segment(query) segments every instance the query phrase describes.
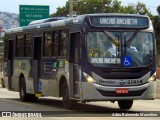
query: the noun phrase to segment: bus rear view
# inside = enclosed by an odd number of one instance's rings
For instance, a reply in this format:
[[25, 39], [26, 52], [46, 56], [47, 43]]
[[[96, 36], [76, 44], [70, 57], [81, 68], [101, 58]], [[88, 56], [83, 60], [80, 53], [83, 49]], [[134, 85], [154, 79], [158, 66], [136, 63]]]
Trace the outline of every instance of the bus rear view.
[[105, 15], [87, 15], [86, 19], [88, 26], [86, 30], [85, 52], [84, 57], [86, 61], [84, 63], [83, 80], [82, 84], [83, 94], [83, 101], [96, 101], [100, 100], [105, 101], [118, 101], [118, 104], [121, 109], [131, 109], [133, 102], [133, 100], [142, 99], [154, 99], [156, 90], [156, 76], [155, 55], [156, 51], [155, 42], [154, 32], [152, 24], [150, 20], [147, 16], [133, 15], [119, 15], [111, 14]]

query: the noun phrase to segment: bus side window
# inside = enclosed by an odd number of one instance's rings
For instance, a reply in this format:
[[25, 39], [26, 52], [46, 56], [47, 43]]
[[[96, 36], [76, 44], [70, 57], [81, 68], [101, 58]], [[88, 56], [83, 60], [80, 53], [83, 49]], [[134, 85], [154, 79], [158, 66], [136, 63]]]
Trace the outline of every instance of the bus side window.
[[24, 57], [24, 43], [25, 35], [23, 34], [19, 35], [17, 35], [16, 40], [16, 57]]
[[43, 48], [43, 56], [46, 57], [51, 57], [52, 55], [52, 32], [48, 31], [50, 32], [45, 32], [44, 35]]
[[31, 57], [32, 55], [32, 34], [26, 34], [25, 42], [24, 47], [24, 56], [27, 57]]
[[53, 56], [59, 56], [59, 30], [55, 31], [53, 33], [53, 46], [52, 49], [53, 47], [52, 52]]
[[68, 46], [67, 48], [68, 44], [67, 45], [68, 41], [68, 30], [66, 29], [62, 30], [61, 29], [60, 40], [60, 56], [66, 56], [67, 54]]

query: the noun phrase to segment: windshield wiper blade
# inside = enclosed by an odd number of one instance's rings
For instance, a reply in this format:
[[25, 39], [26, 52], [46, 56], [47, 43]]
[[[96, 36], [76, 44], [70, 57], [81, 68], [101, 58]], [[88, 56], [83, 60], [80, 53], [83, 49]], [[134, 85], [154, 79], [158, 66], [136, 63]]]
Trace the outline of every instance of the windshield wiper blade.
[[118, 46], [119, 43], [106, 31], [104, 31], [105, 35], [107, 35], [107, 36], [112, 43], [116, 46]]
[[131, 43], [134, 39], [139, 31], [140, 30], [136, 30], [132, 36], [126, 41], [125, 46], [127, 46], [131, 44]]

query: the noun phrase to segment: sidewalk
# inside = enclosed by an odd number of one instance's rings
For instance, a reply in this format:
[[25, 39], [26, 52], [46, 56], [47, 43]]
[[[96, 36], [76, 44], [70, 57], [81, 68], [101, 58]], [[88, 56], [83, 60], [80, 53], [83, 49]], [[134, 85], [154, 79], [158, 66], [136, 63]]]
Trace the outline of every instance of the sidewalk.
[[156, 86], [156, 98], [159, 98], [160, 100], [160, 79], [157, 79]]

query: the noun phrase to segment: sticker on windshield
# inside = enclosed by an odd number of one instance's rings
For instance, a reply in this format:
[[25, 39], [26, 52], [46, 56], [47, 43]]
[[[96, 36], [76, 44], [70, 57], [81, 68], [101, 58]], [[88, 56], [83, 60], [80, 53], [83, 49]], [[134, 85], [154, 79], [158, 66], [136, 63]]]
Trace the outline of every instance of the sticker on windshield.
[[132, 66], [132, 57], [126, 56], [127, 57], [123, 57], [123, 65], [124, 67], [128, 67]]

